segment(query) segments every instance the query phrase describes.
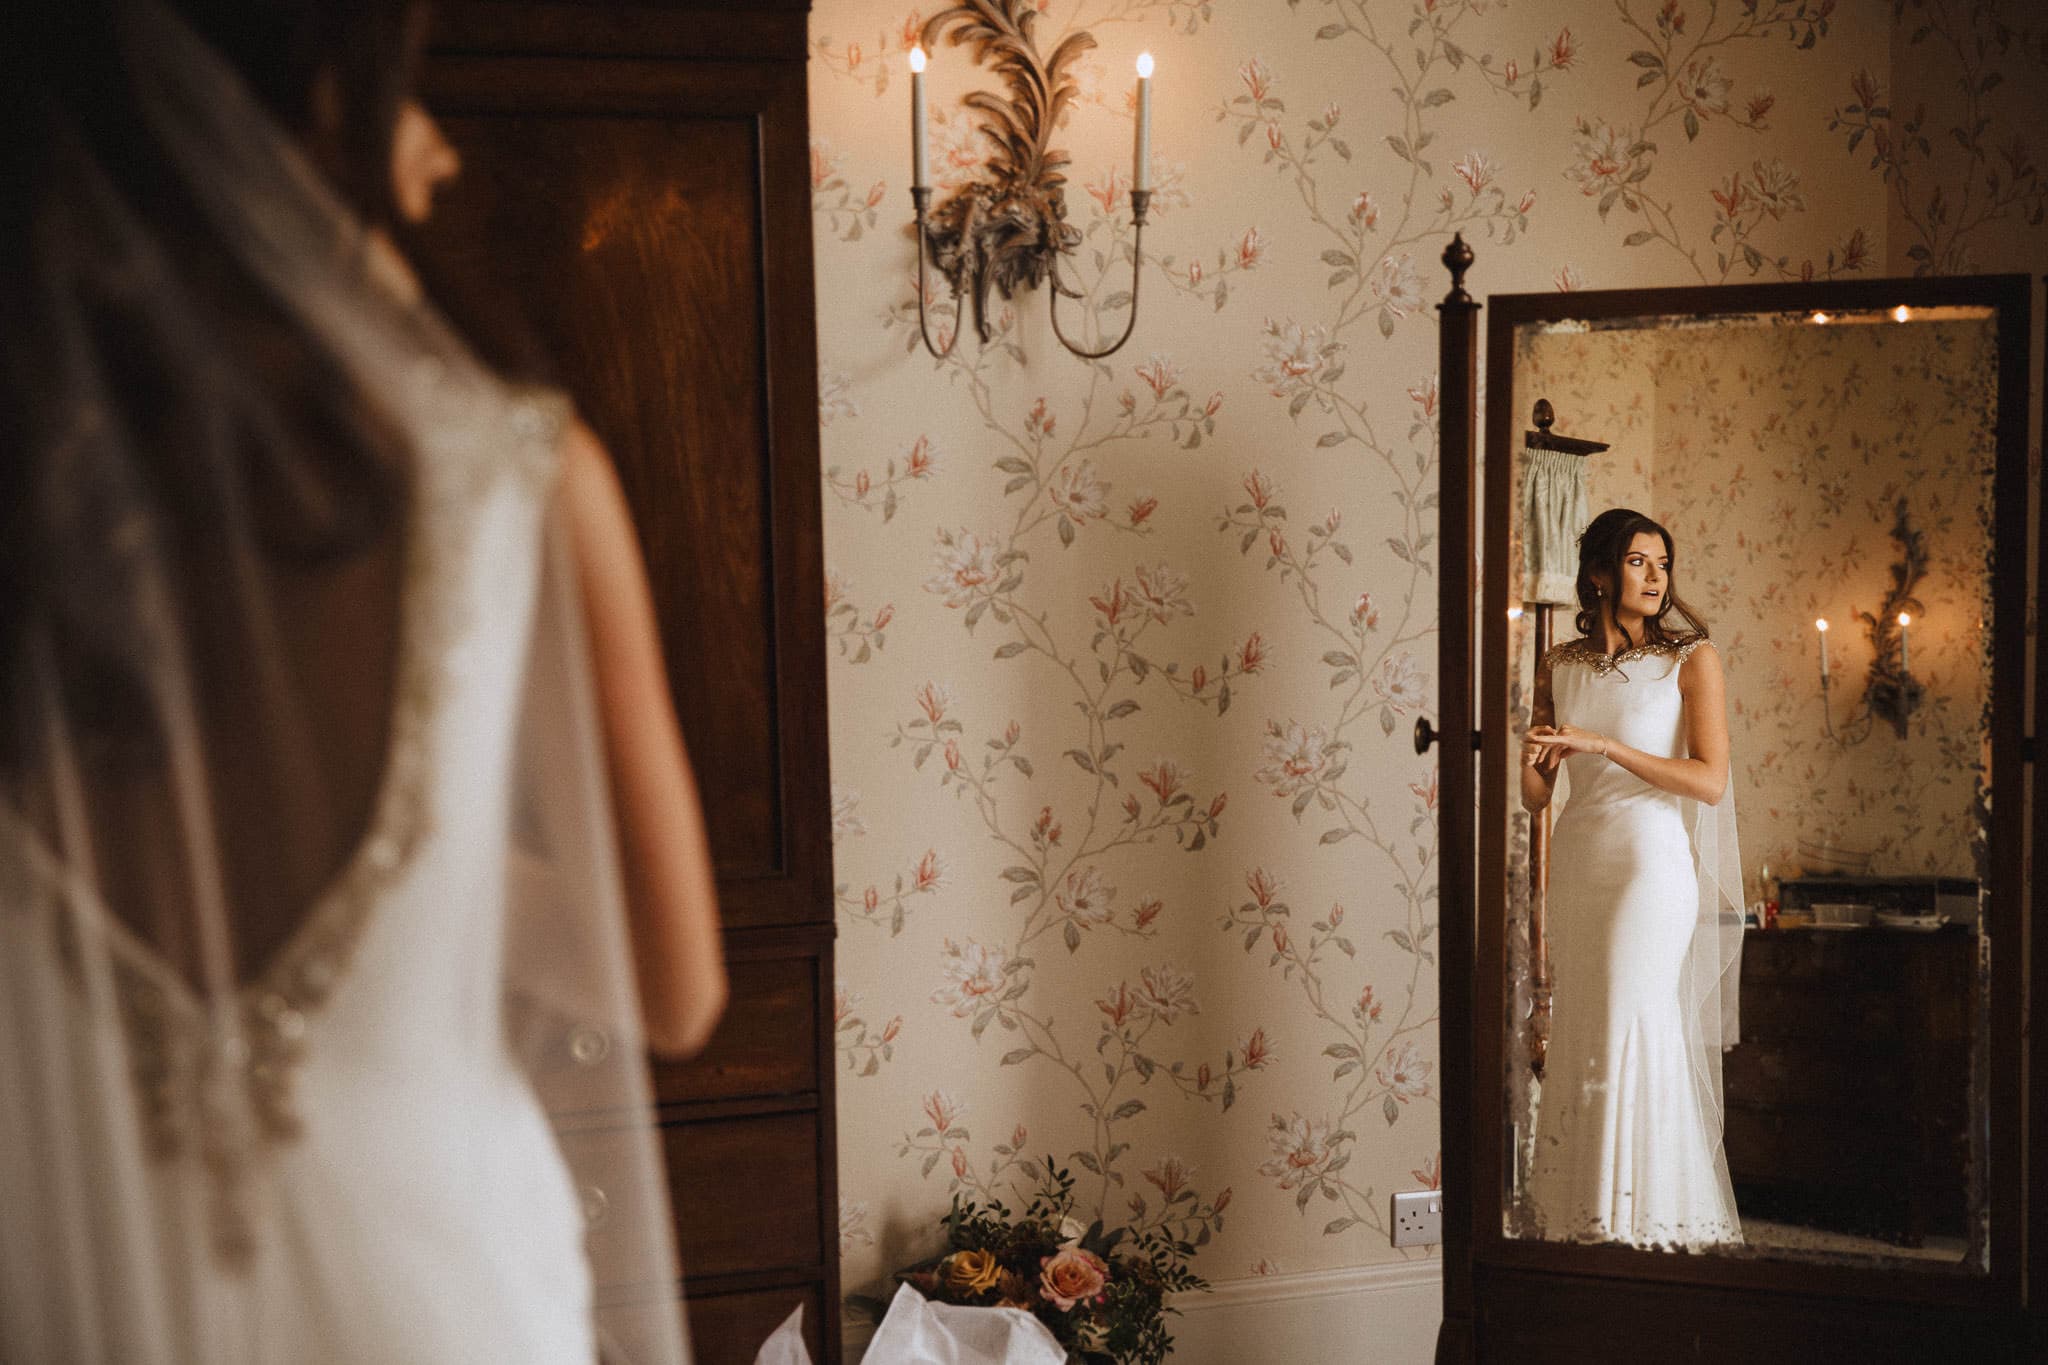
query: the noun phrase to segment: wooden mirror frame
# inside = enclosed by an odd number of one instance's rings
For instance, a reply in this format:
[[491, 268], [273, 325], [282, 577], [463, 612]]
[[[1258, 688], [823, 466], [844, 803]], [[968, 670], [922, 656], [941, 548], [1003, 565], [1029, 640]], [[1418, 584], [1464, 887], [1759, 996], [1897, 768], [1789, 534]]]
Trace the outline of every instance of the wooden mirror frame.
[[[2048, 847], [2048, 785], [2025, 730], [2028, 564], [2048, 583], [2048, 535], [2030, 540], [2028, 448], [2032, 280], [2024, 274], [1506, 295], [1488, 298], [1485, 541], [1474, 521], [1479, 303], [1463, 287], [1473, 253], [1457, 238], [1443, 254], [1453, 287], [1439, 307], [1441, 411], [1440, 727], [1442, 876], [1439, 979], [1445, 1210], [1444, 1311], [1437, 1361], [1742, 1360], [2021, 1360], [2048, 1354], [2048, 1252], [2041, 1249], [2048, 1182], [2048, 1045], [2024, 1055], [2024, 1038], [2048, 1039], [2048, 989], [2025, 995], [2028, 980], [2048, 983], [2048, 931], [2024, 936], [2034, 908], [2024, 872], [2029, 841], [2023, 802], [2032, 781], [2035, 843]], [[1993, 592], [1990, 884], [1984, 922], [1993, 944], [1987, 1047], [1991, 1128], [1986, 1145], [1990, 1273], [1691, 1254], [1508, 1238], [1502, 1233], [1507, 1118], [1500, 1022], [1505, 1016], [1505, 905], [1510, 727], [1503, 712], [1477, 713], [1482, 700], [1506, 697], [1509, 659], [1505, 560], [1517, 416], [1511, 405], [1514, 330], [1544, 321], [1891, 309], [1967, 305], [1995, 309], [1998, 352], [1993, 534], [1999, 554]], [[1491, 567], [1476, 621], [1472, 608], [1482, 544]], [[2048, 716], [2048, 668], [2036, 669], [2037, 715]]]

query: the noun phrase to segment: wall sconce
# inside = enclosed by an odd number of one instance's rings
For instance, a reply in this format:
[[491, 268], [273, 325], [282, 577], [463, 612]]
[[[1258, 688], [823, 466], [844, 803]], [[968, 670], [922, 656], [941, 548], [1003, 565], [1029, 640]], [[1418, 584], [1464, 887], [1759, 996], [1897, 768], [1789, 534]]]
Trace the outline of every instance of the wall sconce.
[[[1070, 71], [1074, 59], [1097, 45], [1088, 31], [1073, 32], [1043, 59], [1032, 36], [1038, 11], [1031, 0], [970, 0], [939, 12], [922, 28], [921, 46], [911, 53], [914, 163], [912, 187], [918, 247], [918, 312], [921, 337], [933, 357], [943, 359], [958, 345], [961, 318], [943, 350], [933, 343], [926, 320], [927, 255], [949, 282], [957, 311], [963, 294], [971, 295], [975, 326], [982, 343], [992, 338], [987, 296], [992, 285], [1008, 300], [1021, 289], [1049, 285], [1049, 309], [1055, 336], [1070, 353], [1093, 360], [1114, 353], [1129, 339], [1135, 326], [1144, 228], [1149, 200], [1150, 53], [1139, 56], [1133, 177], [1129, 194], [1134, 228], [1129, 314], [1123, 334], [1108, 347], [1089, 351], [1068, 339], [1059, 325], [1058, 298], [1084, 296], [1060, 277], [1060, 259], [1078, 245], [1082, 234], [1066, 222], [1062, 169], [1070, 163], [1066, 153], [1049, 145], [1058, 118], [1078, 92]], [[963, 104], [985, 116], [979, 129], [996, 147], [988, 166], [992, 179], [962, 186], [934, 209], [928, 175], [924, 80], [926, 53], [943, 36], [956, 46], [971, 45], [976, 65], [987, 65], [1004, 78], [1008, 96], [977, 90], [964, 97]]]
[[1900, 740], [1907, 737], [1909, 719], [1924, 697], [1924, 688], [1910, 673], [1909, 629], [1916, 613], [1925, 610], [1913, 593], [1928, 564], [1923, 534], [1911, 526], [1906, 500], [1901, 497], [1896, 508], [1896, 521], [1890, 537], [1900, 546], [1900, 558], [1890, 567], [1891, 589], [1880, 611], [1855, 613], [1865, 624], [1874, 653], [1860, 713], [1851, 724], [1851, 733], [1838, 735], [1832, 723], [1830, 700], [1830, 672], [1827, 645], [1829, 624], [1824, 618], [1815, 621], [1818, 638], [1824, 728], [1828, 737], [1842, 744], [1857, 744], [1867, 738], [1878, 718], [1890, 722]]

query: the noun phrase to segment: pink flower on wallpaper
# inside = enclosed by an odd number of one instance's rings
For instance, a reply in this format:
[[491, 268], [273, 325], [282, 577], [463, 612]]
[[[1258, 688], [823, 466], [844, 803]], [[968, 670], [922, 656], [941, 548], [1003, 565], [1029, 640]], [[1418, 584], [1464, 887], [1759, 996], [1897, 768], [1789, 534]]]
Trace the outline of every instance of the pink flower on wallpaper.
[[840, 788], [836, 783], [831, 785], [830, 794], [831, 840], [836, 843], [843, 838], [863, 835], [868, 832], [856, 809], [862, 796], [858, 790]]
[[1398, 714], [1425, 708], [1429, 705], [1430, 680], [1422, 664], [1405, 652], [1389, 660], [1374, 677], [1375, 692]]
[[1759, 90], [1745, 102], [1745, 114], [1747, 122], [1760, 129], [1765, 126], [1765, 119], [1775, 106], [1775, 97], [1769, 90]]
[[1867, 112], [1883, 102], [1884, 94], [1882, 86], [1876, 77], [1867, 69], [1860, 69], [1851, 79], [1851, 88], [1859, 109]]
[[1376, 202], [1369, 191], [1361, 191], [1353, 200], [1349, 213], [1350, 220], [1369, 230], [1376, 226], [1379, 211]]
[[1249, 675], [1260, 673], [1265, 663], [1266, 657], [1262, 635], [1255, 630], [1248, 637], [1238, 654], [1238, 666], [1241, 673]]
[[926, 589], [942, 596], [949, 608], [960, 608], [992, 593], [1001, 576], [996, 562], [997, 546], [964, 529], [957, 532], [939, 531], [939, 546], [933, 557], [936, 572], [924, 582]]
[[1196, 1014], [1201, 1011], [1194, 997], [1194, 980], [1191, 974], [1171, 963], [1142, 969], [1138, 996], [1140, 1005], [1163, 1023], [1172, 1024], [1183, 1014]]
[[1255, 226], [1246, 230], [1238, 245], [1236, 256], [1236, 262], [1239, 268], [1248, 270], [1255, 267], [1263, 258], [1266, 246], [1265, 239]]
[[965, 1115], [968, 1106], [947, 1092], [940, 1090], [934, 1090], [926, 1095], [923, 1101], [922, 1108], [937, 1133], [941, 1135], [946, 1134], [959, 1119]]
[[1183, 769], [1171, 758], [1161, 757], [1152, 768], [1140, 772], [1139, 777], [1141, 783], [1153, 791], [1162, 806], [1183, 789], [1186, 782], [1192, 779], [1192, 772]]
[[1424, 1164], [1423, 1168], [1411, 1169], [1411, 1175], [1427, 1189], [1441, 1189], [1441, 1154], [1439, 1153]]
[[1434, 811], [1437, 807], [1439, 795], [1439, 772], [1433, 768], [1426, 784], [1414, 783], [1410, 784], [1410, 790], [1422, 803], [1426, 810]]
[[1688, 62], [1675, 88], [1681, 100], [1702, 117], [1725, 113], [1728, 109], [1733, 83], [1712, 57]]
[[1212, 392], [1204, 404], [1204, 415], [1208, 417], [1214, 417], [1220, 410], [1224, 402], [1222, 391], [1218, 390]]
[[1186, 575], [1162, 563], [1149, 568], [1138, 566], [1135, 571], [1139, 595], [1146, 611], [1156, 621], [1163, 624], [1176, 615], [1193, 615], [1196, 609], [1187, 599], [1188, 579]]
[[905, 453], [903, 471], [906, 477], [917, 479], [927, 478], [936, 471], [936, 459], [929, 435], [920, 435]]
[[1140, 903], [1133, 915], [1134, 926], [1141, 930], [1148, 928], [1163, 910], [1163, 902], [1155, 898]]
[[1257, 906], [1262, 909], [1270, 908], [1284, 884], [1282, 880], [1266, 871], [1263, 867], [1257, 867], [1246, 873], [1245, 882]]
[[919, 687], [914, 695], [917, 704], [928, 720], [935, 724], [944, 718], [954, 699], [951, 689], [944, 685], [928, 681]]
[[1263, 100], [1269, 95], [1275, 84], [1273, 76], [1263, 61], [1255, 56], [1239, 67], [1238, 73], [1248, 92], [1254, 100]]
[[851, 587], [850, 582], [838, 570], [828, 570], [825, 581], [824, 604], [828, 614], [845, 598]]
[[1383, 307], [1397, 317], [1404, 317], [1422, 307], [1424, 302], [1421, 279], [1408, 252], [1385, 257], [1370, 281], [1371, 292], [1380, 300]]
[[1407, 394], [1417, 405], [1421, 416], [1425, 418], [1435, 417], [1439, 398], [1439, 385], [1437, 376], [1432, 375], [1408, 389]]
[[1331, 1123], [1327, 1120], [1310, 1121], [1297, 1112], [1291, 1119], [1283, 1119], [1275, 1113], [1267, 1135], [1272, 1156], [1259, 1167], [1261, 1173], [1276, 1178], [1280, 1190], [1291, 1190], [1326, 1173], [1333, 1154]]
[[1806, 207], [1796, 174], [1775, 157], [1768, 165], [1761, 161], [1753, 162], [1752, 183], [1760, 210], [1775, 219], [1782, 218], [1786, 212], [1803, 211]]
[[1134, 527], [1143, 525], [1159, 507], [1158, 499], [1147, 493], [1142, 493], [1129, 504], [1127, 508], [1130, 524]]
[[1188, 265], [1186, 272], [1188, 283], [1191, 288], [1199, 286], [1204, 276], [1203, 267], [1199, 261], [1191, 261]]
[[1266, 385], [1274, 397], [1285, 397], [1314, 388], [1330, 357], [1342, 350], [1342, 343], [1332, 341], [1326, 328], [1320, 325], [1304, 325], [1295, 321], [1277, 322], [1269, 318], [1263, 325], [1263, 346], [1267, 363], [1253, 370], [1253, 378]]
[[982, 1005], [992, 1003], [1003, 982], [1003, 969], [1009, 957], [1003, 948], [985, 946], [971, 939], [959, 946], [949, 938], [945, 942], [940, 963], [945, 982], [929, 996], [933, 1003], [949, 1006], [955, 1018], [970, 1018]]
[[1043, 847], [1055, 846], [1059, 843], [1063, 832], [1063, 827], [1056, 819], [1050, 805], [1043, 806], [1039, 816], [1033, 826], [1033, 841]]
[[1255, 1030], [1246, 1041], [1242, 1049], [1243, 1066], [1248, 1070], [1258, 1070], [1271, 1061], [1274, 1055], [1266, 1037], [1265, 1031], [1263, 1027]]
[[1155, 1186], [1169, 1203], [1175, 1202], [1188, 1187], [1193, 1171], [1177, 1156], [1167, 1155], [1155, 1169], [1142, 1172], [1144, 1178]]
[[1115, 626], [1120, 624], [1131, 603], [1120, 577], [1089, 599], [1106, 626]]
[[1280, 1264], [1269, 1257], [1261, 1256], [1251, 1263], [1250, 1272], [1253, 1276], [1273, 1276], [1282, 1273]]
[[1376, 1000], [1373, 986], [1369, 984], [1364, 988], [1359, 1001], [1354, 1010], [1356, 1015], [1367, 1022], [1377, 1021], [1380, 1017], [1383, 1009], [1383, 1003]]
[[957, 740], [949, 738], [945, 744], [943, 754], [947, 768], [951, 771], [957, 772], [962, 767], [962, 753]]
[[1098, 1009], [1107, 1016], [1113, 1028], [1121, 1029], [1137, 1008], [1137, 1003], [1125, 982], [1120, 982], [1112, 994], [1095, 1002]]
[[858, 70], [863, 58], [863, 50], [859, 43], [852, 43], [847, 46], [845, 54], [849, 70]]
[[1329, 735], [1322, 726], [1305, 726], [1296, 720], [1284, 727], [1269, 721], [1263, 747], [1266, 762], [1256, 771], [1257, 780], [1272, 786], [1276, 797], [1290, 797], [1317, 786], [1329, 768], [1334, 754]]
[[815, 192], [831, 179], [844, 159], [843, 155], [832, 151], [829, 143], [822, 139], [814, 137], [810, 140], [810, 178], [812, 187]]
[[1565, 263], [1554, 275], [1553, 282], [1557, 292], [1573, 292], [1582, 288], [1585, 282], [1579, 271], [1571, 263]]
[[1519, 62], [1514, 59], [1508, 59], [1503, 69], [1503, 76], [1505, 84], [1512, 86], [1519, 80]]
[[1252, 469], [1244, 478], [1243, 485], [1254, 508], [1263, 510], [1277, 493], [1277, 486], [1265, 475], [1256, 469]]
[[1128, 187], [1127, 177], [1112, 167], [1105, 171], [1099, 179], [1086, 185], [1085, 190], [1100, 206], [1103, 213], [1108, 214], [1113, 213], [1118, 203], [1122, 200]]
[[912, 876], [912, 890], [919, 892], [934, 891], [945, 884], [946, 866], [935, 850], [928, 850], [915, 867]]
[[1107, 883], [1099, 869], [1091, 866], [1069, 871], [1055, 895], [1055, 900], [1062, 912], [1077, 921], [1088, 924], [1107, 923], [1113, 916], [1113, 902], [1117, 890]]
[[1625, 184], [1641, 164], [1643, 152], [1634, 131], [1599, 120], [1590, 122], [1582, 116], [1574, 124], [1573, 161], [1566, 173], [1567, 178], [1578, 184], [1584, 196], [1600, 196]]
[[1413, 1038], [1403, 1040], [1375, 1073], [1376, 1077], [1400, 1103], [1408, 1103], [1412, 1098], [1425, 1096], [1429, 1093], [1428, 1078], [1433, 1068], [1423, 1057], [1420, 1047]]
[[1517, 203], [1517, 212], [1525, 216], [1533, 209], [1537, 201], [1537, 192], [1532, 188], [1527, 190]]
[[1135, 367], [1135, 373], [1153, 392], [1160, 400], [1179, 383], [1180, 373], [1178, 366], [1169, 358], [1155, 353], [1143, 364]]
[[1466, 184], [1475, 196], [1491, 182], [1498, 169], [1497, 165], [1489, 160], [1482, 151], [1472, 150], [1461, 160], [1453, 163], [1452, 169]]
[[921, 45], [923, 20], [918, 9], [912, 9], [904, 21], [899, 31], [899, 45], [906, 52]]
[[1370, 630], [1377, 628], [1379, 617], [1372, 594], [1368, 591], [1360, 593], [1354, 604], [1352, 616], [1353, 625], [1361, 625]]
[[1054, 507], [1078, 526], [1103, 517], [1107, 512], [1106, 495], [1110, 486], [1099, 478], [1092, 461], [1083, 461], [1077, 465], [1068, 465], [1056, 474], [1048, 489], [1048, 496]]
[[1568, 70], [1573, 63], [1576, 55], [1574, 41], [1569, 27], [1561, 30], [1553, 41], [1550, 52], [1551, 65], [1558, 70]]
[[1332, 100], [1326, 107], [1322, 117], [1323, 124], [1326, 131], [1334, 129], [1339, 123], [1342, 113], [1341, 105]]
[[834, 1018], [835, 1026], [845, 1020], [859, 1004], [864, 997], [859, 993], [852, 991], [842, 983], [838, 983], [835, 988], [834, 1001]]

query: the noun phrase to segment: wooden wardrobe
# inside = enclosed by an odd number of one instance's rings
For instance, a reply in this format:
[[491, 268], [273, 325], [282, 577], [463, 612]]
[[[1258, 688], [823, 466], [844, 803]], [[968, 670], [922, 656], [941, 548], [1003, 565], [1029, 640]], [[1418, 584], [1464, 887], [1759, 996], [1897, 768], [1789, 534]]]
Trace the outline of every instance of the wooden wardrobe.
[[[443, 0], [436, 10], [423, 90], [464, 160], [463, 176], [441, 194], [425, 246], [518, 304], [560, 379], [616, 458], [648, 559], [676, 703], [703, 791], [716, 861], [733, 995], [729, 1012], [705, 1056], [687, 1065], [655, 1064], [652, 1072], [674, 1198], [691, 1328], [699, 1365], [748, 1365], [762, 1339], [800, 1303], [814, 1359], [839, 1360], [836, 1166], [833, 1121], [833, 934], [813, 274], [808, 176], [805, 0], [740, 3], [528, 3], [524, 0]], [[631, 1341], [631, 1295], [600, 1284], [610, 1326]]]

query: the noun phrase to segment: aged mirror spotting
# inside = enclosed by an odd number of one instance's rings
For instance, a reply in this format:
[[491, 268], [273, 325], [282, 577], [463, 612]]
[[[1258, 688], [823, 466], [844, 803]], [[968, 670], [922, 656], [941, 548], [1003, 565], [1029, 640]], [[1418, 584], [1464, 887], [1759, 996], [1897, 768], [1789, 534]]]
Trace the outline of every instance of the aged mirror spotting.
[[1488, 543], [1488, 571], [1508, 573], [1507, 891], [1503, 924], [1504, 1236], [1732, 1256], [1844, 1260], [1974, 1275], [1988, 1270], [1987, 1156], [1988, 808], [1998, 331], [1991, 307], [1936, 308], [1525, 322], [1512, 338], [1513, 474], [1506, 548]]

